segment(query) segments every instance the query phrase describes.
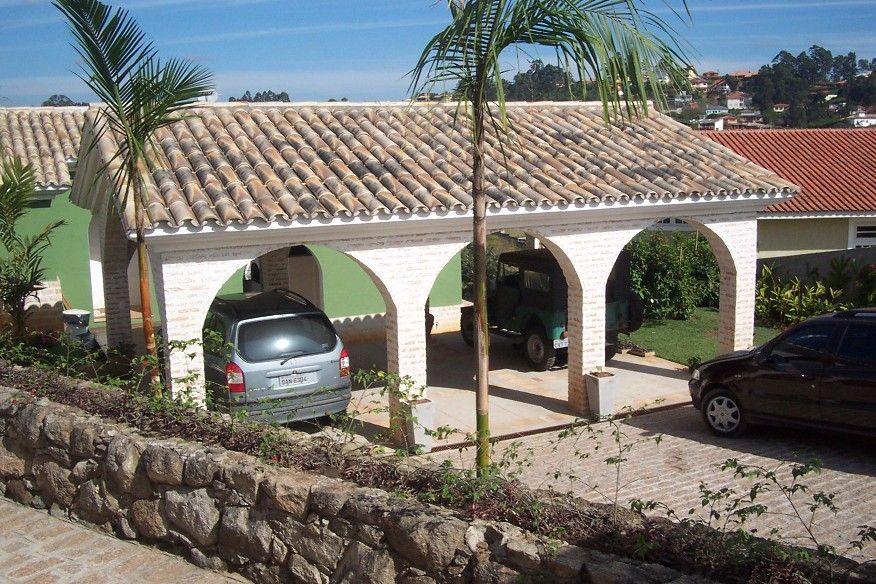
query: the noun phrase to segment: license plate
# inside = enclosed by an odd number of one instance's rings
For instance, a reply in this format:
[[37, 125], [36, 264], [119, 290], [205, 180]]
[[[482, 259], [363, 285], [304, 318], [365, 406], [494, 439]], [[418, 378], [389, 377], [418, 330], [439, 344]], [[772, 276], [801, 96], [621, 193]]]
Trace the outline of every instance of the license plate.
[[556, 339], [558, 340], [553, 340], [553, 346], [555, 349], [562, 348], [567, 348], [569, 343], [568, 339]]
[[316, 381], [316, 375], [313, 373], [302, 373], [298, 374], [292, 374], [283, 376], [276, 378], [276, 386], [281, 388], [288, 387], [292, 387], [310, 384]]

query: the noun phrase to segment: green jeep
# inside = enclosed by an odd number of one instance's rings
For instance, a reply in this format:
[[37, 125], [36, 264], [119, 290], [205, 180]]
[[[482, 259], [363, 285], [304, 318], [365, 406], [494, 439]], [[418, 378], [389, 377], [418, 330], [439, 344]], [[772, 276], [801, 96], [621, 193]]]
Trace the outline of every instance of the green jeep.
[[[497, 277], [488, 287], [488, 321], [492, 333], [522, 338], [525, 357], [534, 370], [543, 371], [552, 367], [558, 356], [564, 359], [568, 344], [567, 321], [567, 305], [568, 289], [561, 267], [549, 250], [541, 248], [503, 253], [499, 256]], [[633, 332], [641, 326], [643, 315], [643, 302], [630, 288], [628, 255], [622, 251], [609, 277], [606, 289], [606, 337], [605, 360], [609, 360], [616, 354], [618, 334]], [[469, 305], [461, 310], [461, 330], [464, 340], [470, 345], [474, 346], [474, 307]]]

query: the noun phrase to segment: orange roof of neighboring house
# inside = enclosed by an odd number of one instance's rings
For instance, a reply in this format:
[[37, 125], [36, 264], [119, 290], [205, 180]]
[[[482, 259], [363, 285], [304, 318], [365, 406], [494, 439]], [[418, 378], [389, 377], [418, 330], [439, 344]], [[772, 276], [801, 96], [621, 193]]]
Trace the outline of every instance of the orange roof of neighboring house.
[[749, 96], [747, 93], [739, 91], [736, 91], [732, 92], [727, 95], [727, 99], [742, 99]]
[[773, 129], [775, 130], [702, 132], [708, 137], [803, 188], [793, 199], [767, 207], [767, 211], [773, 213], [876, 212], [876, 130], [860, 129], [807, 129], [795, 130]]

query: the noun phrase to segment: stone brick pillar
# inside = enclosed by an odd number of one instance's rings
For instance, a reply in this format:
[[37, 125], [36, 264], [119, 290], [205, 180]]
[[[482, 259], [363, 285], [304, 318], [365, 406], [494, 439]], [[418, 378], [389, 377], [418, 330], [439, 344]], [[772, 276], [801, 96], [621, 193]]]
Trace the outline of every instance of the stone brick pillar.
[[717, 258], [721, 274], [719, 304], [719, 352], [725, 352], [746, 349], [753, 345], [754, 331], [755, 293], [757, 262], [757, 221], [754, 215], [746, 218], [723, 221], [703, 222], [710, 232], [706, 234]]
[[605, 351], [606, 303], [605, 290], [608, 277], [623, 247], [642, 227], [642, 220], [582, 224], [557, 228], [541, 237], [542, 241], [558, 260], [563, 270], [568, 285], [567, 328], [569, 341], [568, 354], [568, 405], [577, 415], [590, 415], [590, 410], [586, 390], [584, 375], [605, 364]]
[[101, 246], [104, 306], [106, 322], [107, 344], [111, 347], [133, 344], [128, 271], [129, 263], [134, 251], [134, 246], [129, 241], [123, 231], [119, 217], [111, 210], [106, 222], [105, 234]]
[[[364, 267], [383, 295], [386, 306], [387, 371], [412, 380], [409, 395], [398, 396], [402, 399], [427, 399], [427, 365], [425, 319], [425, 304], [432, 287], [441, 270], [463, 246], [468, 233], [464, 233], [455, 238], [450, 235], [398, 237], [375, 240], [369, 248], [350, 249], [348, 253]], [[405, 407], [398, 399], [389, 399], [390, 417], [394, 420], [403, 419], [407, 414]], [[407, 443], [411, 445], [414, 441], [408, 427]], [[454, 238], [461, 242], [454, 243]]]
[[260, 257], [260, 271], [263, 290], [268, 291], [280, 288], [285, 289], [289, 289], [289, 248], [285, 247], [266, 253]]
[[[153, 271], [165, 345], [166, 378], [170, 380], [171, 392], [175, 398], [189, 397], [197, 403], [204, 403], [205, 396], [202, 340], [202, 330], [207, 310], [221, 287], [245, 262], [260, 255], [264, 250], [242, 247], [231, 250], [225, 249], [195, 250], [180, 252], [152, 253]], [[185, 350], [169, 350], [167, 344], [172, 341], [186, 343]]]

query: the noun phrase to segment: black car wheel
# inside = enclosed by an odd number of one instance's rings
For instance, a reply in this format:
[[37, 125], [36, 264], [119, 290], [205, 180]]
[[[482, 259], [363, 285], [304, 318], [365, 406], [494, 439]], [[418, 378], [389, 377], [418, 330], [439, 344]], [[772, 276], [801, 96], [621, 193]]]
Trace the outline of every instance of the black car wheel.
[[708, 394], [703, 401], [702, 408], [702, 413], [704, 420], [711, 431], [720, 436], [736, 436], [744, 432], [747, 427], [743, 410], [739, 403], [738, 398], [728, 391], [720, 388]]
[[548, 338], [541, 328], [528, 330], [525, 335], [524, 351], [526, 359], [533, 369], [540, 371], [544, 371], [551, 368], [554, 365], [556, 357], [556, 351]]

